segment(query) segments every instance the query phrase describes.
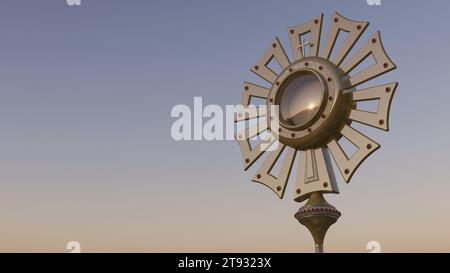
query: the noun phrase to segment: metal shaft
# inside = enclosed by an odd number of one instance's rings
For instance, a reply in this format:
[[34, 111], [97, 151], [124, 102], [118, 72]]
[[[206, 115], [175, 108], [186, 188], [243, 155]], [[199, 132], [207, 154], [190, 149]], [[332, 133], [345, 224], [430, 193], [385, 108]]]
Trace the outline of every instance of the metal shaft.
[[324, 253], [324, 248], [323, 244], [321, 245], [315, 245], [315, 252], [318, 253]]

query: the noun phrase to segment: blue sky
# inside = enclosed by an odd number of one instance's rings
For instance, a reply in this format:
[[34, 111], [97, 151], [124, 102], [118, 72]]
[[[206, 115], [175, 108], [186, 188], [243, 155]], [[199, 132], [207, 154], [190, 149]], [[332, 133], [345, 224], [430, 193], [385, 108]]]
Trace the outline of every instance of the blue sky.
[[323, 12], [325, 29], [333, 12], [337, 11], [347, 18], [369, 21], [370, 25], [361, 39], [359, 46], [377, 30], [381, 30], [384, 46], [399, 69], [372, 82], [376, 84], [396, 81], [400, 83], [392, 107], [389, 133], [359, 127], [383, 147], [367, 160], [348, 186], [339, 178], [341, 194], [329, 198], [344, 215], [328, 234], [327, 243], [331, 251], [365, 251], [367, 241], [379, 240], [384, 251], [450, 251], [450, 238], [446, 237], [450, 222], [445, 216], [450, 206], [446, 195], [450, 188], [448, 180], [449, 99], [448, 87], [450, 52], [450, 38], [447, 20], [450, 7], [449, 1], [384, 1], [382, 6], [368, 6], [364, 0], [340, 1], [165, 1], [83, 0], [81, 7], [68, 7], [64, 0], [42, 1], [15, 0], [0, 2], [0, 204], [3, 210], [0, 251], [65, 251], [65, 242], [78, 239], [86, 251], [311, 251], [311, 237], [292, 217], [299, 205], [291, 199], [292, 187], [288, 188], [286, 198], [281, 201], [265, 188], [249, 181], [254, 171], [244, 172], [237, 143], [231, 141], [211, 142], [175, 142], [170, 138], [171, 110], [174, 104], [192, 105], [194, 96], [202, 96], [205, 104], [235, 104], [240, 102], [242, 81], [260, 81], [247, 70], [258, 60], [274, 37], [278, 36], [287, 50], [287, 27], [302, 23]]

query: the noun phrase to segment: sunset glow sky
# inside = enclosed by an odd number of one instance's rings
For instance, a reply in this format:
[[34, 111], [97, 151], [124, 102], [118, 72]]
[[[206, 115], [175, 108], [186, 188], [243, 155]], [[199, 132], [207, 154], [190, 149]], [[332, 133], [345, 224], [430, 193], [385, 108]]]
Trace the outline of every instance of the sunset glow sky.
[[62, 0], [34, 1], [0, 1], [0, 252], [66, 252], [66, 243], [73, 240], [81, 242], [83, 252], [310, 252], [314, 250], [311, 235], [293, 216], [301, 205], [293, 201], [294, 185], [290, 182], [284, 199], [280, 200], [268, 189], [250, 181], [256, 168], [244, 172], [239, 147], [235, 141], [174, 141], [170, 135], [172, 107], [177, 104], [192, 105], [194, 96], [202, 96], [204, 104], [236, 104], [241, 101], [242, 81], [260, 82], [248, 69], [263, 55], [274, 36], [278, 36], [288, 50], [287, 27], [303, 23], [324, 12], [324, 35], [333, 12], [337, 11], [347, 18], [369, 21], [370, 25], [356, 47], [360, 46], [376, 31], [380, 30], [386, 50], [398, 69], [372, 82], [374, 85], [396, 81], [400, 83], [392, 105], [389, 133], [356, 125], [382, 146], [361, 167], [348, 185], [338, 176], [341, 194], [326, 197], [343, 215], [327, 234], [326, 249], [332, 252], [368, 252], [365, 245], [370, 241], [379, 241], [383, 252], [450, 252], [450, 187], [449, 170], [450, 108], [449, 75], [450, 52], [449, 1], [439, 0], [430, 1], [384, 0], [382, 7], [368, 6], [364, 0], [340, 1], [323, 0], [305, 1], [208, 1], [82, 0], [81, 7], [70, 7]]

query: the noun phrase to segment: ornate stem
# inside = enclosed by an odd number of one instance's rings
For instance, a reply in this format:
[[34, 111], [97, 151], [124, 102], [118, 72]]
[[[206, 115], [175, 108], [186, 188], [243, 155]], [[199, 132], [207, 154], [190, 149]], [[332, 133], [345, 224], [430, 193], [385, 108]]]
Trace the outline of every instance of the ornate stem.
[[327, 231], [332, 224], [334, 224], [341, 215], [341, 213], [333, 206], [328, 203], [323, 196], [322, 192], [313, 192], [310, 196], [308, 202], [302, 207], [298, 211], [295, 215], [295, 217], [301, 224], [306, 226], [311, 233], [313, 237], [315, 243], [315, 247], [316, 253], [324, 253], [324, 239]]

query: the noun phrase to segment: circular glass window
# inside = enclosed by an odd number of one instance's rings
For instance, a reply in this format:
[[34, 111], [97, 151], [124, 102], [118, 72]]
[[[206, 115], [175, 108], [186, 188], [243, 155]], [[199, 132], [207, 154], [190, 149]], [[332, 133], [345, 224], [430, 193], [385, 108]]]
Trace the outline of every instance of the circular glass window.
[[321, 81], [314, 73], [307, 71], [302, 71], [301, 75], [290, 81], [283, 91], [279, 105], [281, 117], [288, 125], [297, 127], [303, 125], [312, 119], [320, 108], [324, 92]]

